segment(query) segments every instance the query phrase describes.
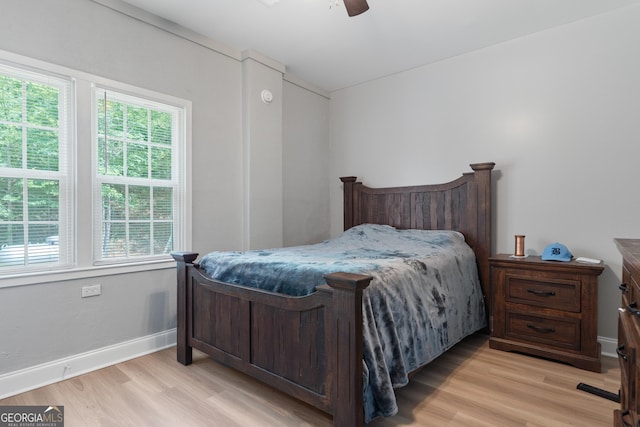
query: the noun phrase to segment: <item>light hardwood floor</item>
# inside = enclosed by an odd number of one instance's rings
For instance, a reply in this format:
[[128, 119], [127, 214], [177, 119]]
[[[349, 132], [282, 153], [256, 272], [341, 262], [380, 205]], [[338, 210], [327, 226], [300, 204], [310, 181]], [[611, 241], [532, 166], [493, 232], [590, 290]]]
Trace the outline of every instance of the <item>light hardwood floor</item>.
[[[330, 417], [267, 386], [214, 362], [201, 353], [194, 351], [194, 363], [186, 368], [175, 361], [175, 348], [171, 348], [6, 399], [0, 401], [0, 405], [64, 405], [66, 427], [111, 426], [115, 427], [268, 426], [331, 426]], [[399, 412], [397, 416], [372, 421], [371, 427], [409, 426], [508, 426], [547, 427], [572, 425], [590, 427], [611, 426], [613, 412], [619, 405], [614, 402], [576, 389], [577, 384], [581, 382], [616, 393], [620, 384], [620, 373], [616, 358], [603, 358], [603, 373], [599, 374], [538, 358], [489, 349], [487, 337], [479, 335], [468, 338], [415, 375], [408, 386], [398, 390]]]

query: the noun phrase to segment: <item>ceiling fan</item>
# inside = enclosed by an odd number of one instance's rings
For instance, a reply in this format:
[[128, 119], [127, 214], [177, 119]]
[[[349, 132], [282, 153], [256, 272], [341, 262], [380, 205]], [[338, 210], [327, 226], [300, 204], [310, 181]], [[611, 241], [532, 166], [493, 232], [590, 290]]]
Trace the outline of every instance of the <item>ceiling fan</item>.
[[358, 15], [368, 10], [369, 8], [366, 0], [343, 0], [347, 12], [350, 17]]

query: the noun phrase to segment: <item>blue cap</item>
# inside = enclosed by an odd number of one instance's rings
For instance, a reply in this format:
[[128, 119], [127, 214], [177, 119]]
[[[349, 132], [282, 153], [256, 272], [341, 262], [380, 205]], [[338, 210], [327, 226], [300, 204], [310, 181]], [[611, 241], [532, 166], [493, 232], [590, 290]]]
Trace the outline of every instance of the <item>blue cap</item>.
[[570, 262], [573, 256], [565, 245], [556, 242], [548, 245], [545, 247], [542, 253], [541, 258], [542, 260]]

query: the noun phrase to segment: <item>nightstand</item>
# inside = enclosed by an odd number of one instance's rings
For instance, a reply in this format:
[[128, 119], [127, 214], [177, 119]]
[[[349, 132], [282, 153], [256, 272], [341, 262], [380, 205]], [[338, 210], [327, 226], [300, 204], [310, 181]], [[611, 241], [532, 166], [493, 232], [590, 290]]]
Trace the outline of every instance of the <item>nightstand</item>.
[[601, 372], [601, 354], [600, 345], [597, 341], [597, 319], [598, 277], [604, 269], [603, 264], [583, 264], [575, 262], [544, 261], [538, 256], [529, 256], [525, 258], [514, 258], [506, 254], [500, 254], [490, 258], [492, 291], [492, 318], [490, 344], [491, 348], [508, 351], [515, 351], [568, 363], [580, 368], [597, 372]]

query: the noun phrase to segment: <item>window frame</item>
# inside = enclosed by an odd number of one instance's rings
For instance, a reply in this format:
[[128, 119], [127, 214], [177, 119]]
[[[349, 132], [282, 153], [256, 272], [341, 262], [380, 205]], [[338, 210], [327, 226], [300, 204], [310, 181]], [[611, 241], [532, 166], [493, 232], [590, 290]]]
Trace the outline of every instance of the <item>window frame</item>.
[[73, 189], [71, 194], [75, 201], [66, 205], [73, 215], [72, 231], [74, 244], [71, 252], [74, 262], [68, 267], [43, 271], [29, 271], [25, 269], [0, 272], [0, 288], [28, 285], [46, 282], [49, 283], [155, 270], [175, 269], [175, 261], [170, 257], [159, 259], [132, 260], [128, 262], [114, 264], [95, 263], [93, 257], [93, 220], [80, 221], [84, 218], [93, 218], [94, 211], [92, 194], [93, 184], [92, 113], [92, 87], [96, 85], [173, 105], [184, 109], [183, 146], [180, 147], [179, 154], [175, 160], [182, 175], [181, 190], [179, 194], [180, 218], [176, 218], [177, 226], [182, 237], [182, 242], [175, 241], [174, 247], [183, 250], [191, 250], [192, 234], [192, 196], [191, 192], [192, 136], [192, 103], [188, 100], [137, 86], [17, 54], [0, 49], [0, 62], [15, 67], [39, 73], [50, 74], [70, 79], [74, 82], [71, 122], [72, 145], [68, 147], [70, 156], [71, 180]]
[[[0, 168], [2, 177], [14, 178], [25, 180], [56, 180], [58, 184], [58, 218], [56, 222], [58, 226], [58, 262], [52, 262], [34, 263], [0, 270], [0, 276], [17, 274], [32, 273], [54, 270], [65, 270], [73, 267], [75, 263], [74, 255], [76, 246], [74, 230], [75, 218], [75, 209], [74, 180], [75, 176], [73, 156], [76, 144], [75, 131], [75, 81], [71, 77], [50, 70], [35, 68], [26, 64], [10, 61], [0, 55], [0, 73], [22, 81], [27, 81], [58, 88], [58, 171], [35, 169], [24, 167], [26, 145], [22, 145], [23, 167], [19, 168]], [[38, 126], [30, 126], [24, 116], [20, 125], [24, 134], [25, 128], [38, 128]], [[33, 222], [23, 216], [22, 223], [27, 224]], [[23, 188], [23, 197], [28, 194]], [[31, 245], [27, 242], [27, 248]]]
[[[181, 211], [181, 206], [184, 206], [185, 182], [185, 169], [179, 166], [184, 163], [183, 159], [185, 154], [180, 147], [185, 147], [187, 111], [185, 105], [177, 104], [174, 98], [144, 90], [123, 90], [112, 85], [94, 84], [92, 88], [92, 178], [94, 183], [92, 192], [93, 202], [93, 261], [94, 265], [102, 265], [125, 264], [134, 262], [172, 259], [169, 254], [126, 257], [105, 258], [100, 256], [102, 243], [102, 208], [101, 185], [105, 183], [116, 183], [130, 185], [151, 185], [156, 181], [174, 189], [173, 211], [174, 215], [173, 222], [174, 249], [184, 247], [184, 228], [183, 224], [186, 213]], [[156, 107], [174, 111], [175, 115], [172, 122], [172, 139], [177, 139], [171, 143], [172, 156], [171, 162], [172, 178], [169, 182], [145, 178], [123, 177], [109, 177], [101, 175], [99, 171], [99, 154], [98, 115], [97, 102], [103, 92], [111, 93], [114, 99], [122, 102], [145, 106], [149, 108]]]

